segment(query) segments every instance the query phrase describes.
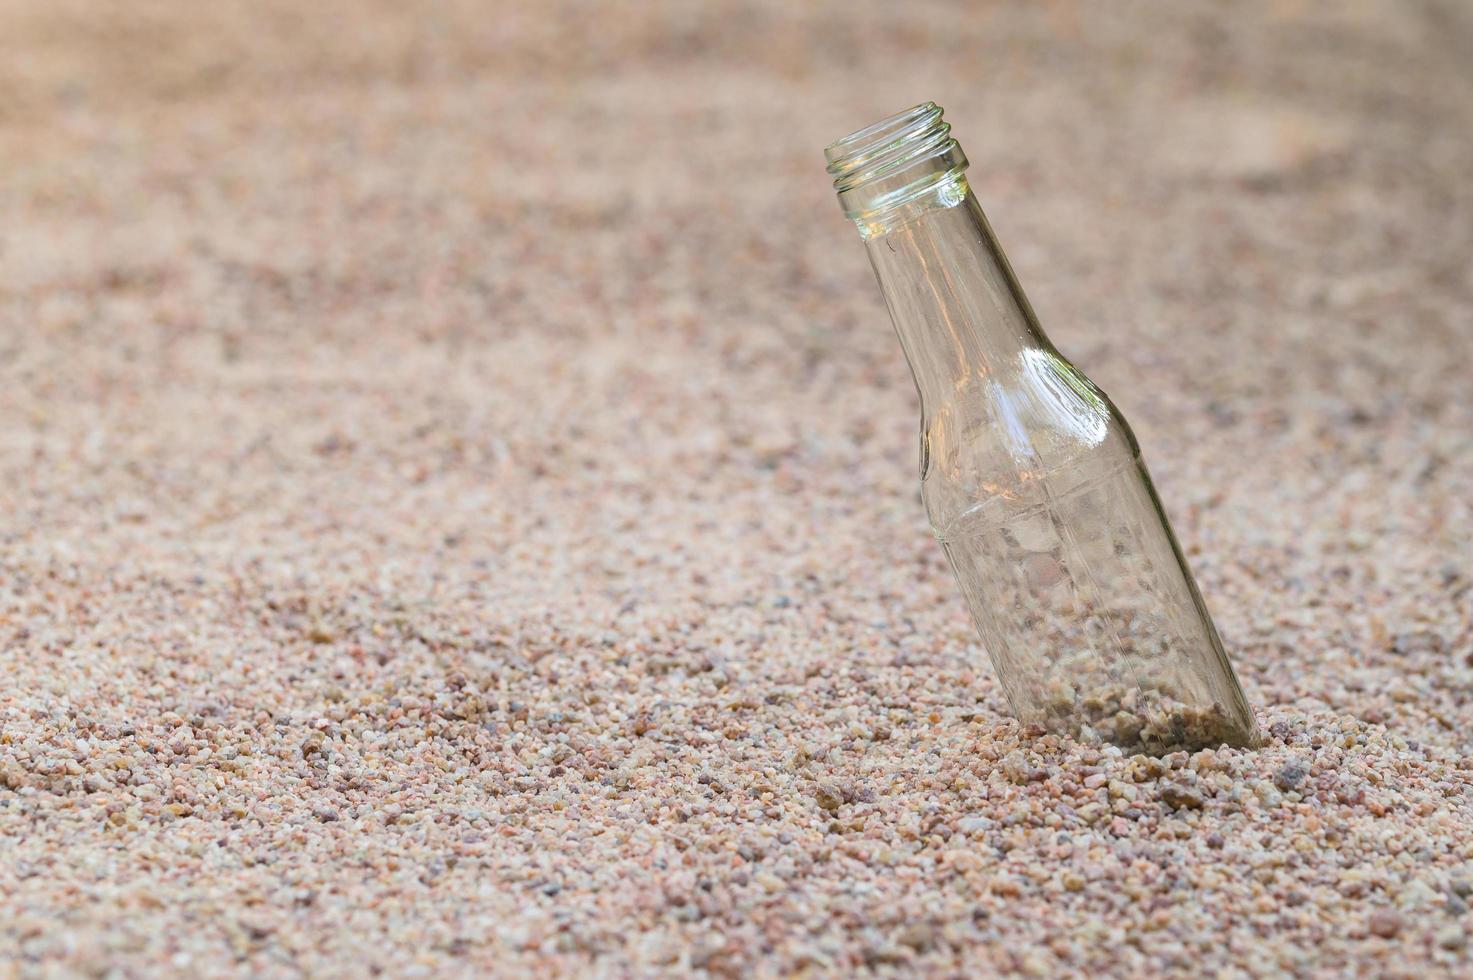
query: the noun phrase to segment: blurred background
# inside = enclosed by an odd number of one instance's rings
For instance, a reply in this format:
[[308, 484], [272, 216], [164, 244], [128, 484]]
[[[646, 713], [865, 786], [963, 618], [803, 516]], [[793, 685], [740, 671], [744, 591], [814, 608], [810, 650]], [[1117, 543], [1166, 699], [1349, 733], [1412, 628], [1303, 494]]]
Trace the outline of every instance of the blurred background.
[[[1469, 414], [1470, 13], [1463, 3], [1182, 5], [948, 5], [317, 3], [0, 4], [0, 259], [3, 263], [3, 435], [8, 524], [27, 539], [96, 553], [141, 546], [264, 561], [402, 548], [393, 564], [455, 554], [491, 562], [486, 594], [543, 608], [553, 594], [602, 606], [746, 593], [809, 567], [836, 584], [903, 555], [935, 565], [935, 548], [918, 536], [914, 395], [857, 237], [839, 213], [821, 167], [824, 144], [926, 98], [942, 103], [973, 163], [970, 177], [1053, 340], [1119, 401], [1136, 426], [1173, 518], [1216, 592], [1228, 567], [1251, 565], [1254, 586], [1319, 582], [1329, 571], [1307, 535], [1361, 533], [1383, 568], [1433, 569], [1467, 554], [1428, 539], [1464, 509]], [[1216, 603], [1237, 638], [1250, 605]]]
[[[685, 726], [721, 690], [817, 689], [814, 702], [768, 701], [752, 749], [780, 761], [810, 725], [843, 727], [876, 696], [967, 710], [996, 727], [1007, 715], [917, 500], [915, 394], [855, 231], [841, 216], [822, 168], [824, 144], [907, 106], [937, 100], [971, 159], [970, 179], [1051, 337], [1130, 417], [1251, 700], [1273, 719], [1324, 711], [1463, 747], [1473, 716], [1465, 687], [1473, 518], [1473, 8], [1464, 2], [788, 3], [138, 2], [0, 1], [0, 648], [17, 693], [3, 706], [18, 740], [66, 729], [66, 710], [130, 726], [215, 703], [225, 719], [275, 718], [260, 739], [299, 735], [330, 707], [384, 689], [428, 699], [468, 677], [511, 713], [568, 710], [593, 689], [626, 717]], [[521, 843], [566, 864], [527, 877], [572, 883], [575, 852], [526, 828]], [[251, 791], [306, 807], [272, 771]], [[671, 757], [663, 778], [685, 786], [695, 775]]]

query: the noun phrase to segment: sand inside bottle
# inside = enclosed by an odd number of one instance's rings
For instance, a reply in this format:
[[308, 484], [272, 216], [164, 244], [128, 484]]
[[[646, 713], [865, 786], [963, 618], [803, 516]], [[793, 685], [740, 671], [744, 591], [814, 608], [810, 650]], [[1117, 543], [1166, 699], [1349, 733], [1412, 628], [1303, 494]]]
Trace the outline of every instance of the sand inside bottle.
[[1076, 466], [1059, 475], [1020, 483], [1014, 490], [990, 497], [937, 532], [1012, 707], [1020, 721], [1089, 741], [1098, 739], [1129, 750], [1157, 753], [1227, 744], [1252, 745], [1256, 738], [1251, 713], [1230, 672], [1215, 663], [1226, 658], [1209, 618], [1196, 612], [1201, 603], [1173, 540], [1152, 523], [1158, 504], [1137, 460], [1106, 467]]

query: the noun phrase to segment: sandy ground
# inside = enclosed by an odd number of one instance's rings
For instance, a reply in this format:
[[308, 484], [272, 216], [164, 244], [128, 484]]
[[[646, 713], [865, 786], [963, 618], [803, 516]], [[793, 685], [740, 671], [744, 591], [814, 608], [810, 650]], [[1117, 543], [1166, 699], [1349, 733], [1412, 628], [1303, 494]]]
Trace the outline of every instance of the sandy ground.
[[[0, 2], [0, 32], [0, 975], [646, 973], [1267, 974], [1467, 975], [1473, 863], [1473, 82], [1473, 13], [1462, 3], [1017, 5], [966, 13], [939, 4], [577, 5]], [[824, 181], [821, 146], [850, 130], [927, 97], [943, 103], [973, 162], [971, 178], [1051, 334], [1129, 416], [1269, 740], [1266, 748], [1147, 760], [1029, 736], [1013, 726], [917, 502], [914, 392], [861, 251]]]

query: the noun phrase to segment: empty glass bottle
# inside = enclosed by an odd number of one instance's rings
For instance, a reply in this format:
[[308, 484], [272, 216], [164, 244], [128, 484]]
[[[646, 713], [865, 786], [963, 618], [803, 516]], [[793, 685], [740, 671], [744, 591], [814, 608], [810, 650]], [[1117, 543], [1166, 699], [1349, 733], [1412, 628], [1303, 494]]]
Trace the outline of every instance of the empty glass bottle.
[[1107, 396], [1055, 349], [1042, 331], [963, 174], [968, 163], [937, 106], [929, 102], [871, 126], [827, 147], [828, 166], [841, 204], [861, 232], [918, 389], [922, 407], [920, 468], [923, 500], [1014, 713], [1023, 723], [1151, 752], [1258, 741], [1254, 718], [1150, 482], [1133, 433]]

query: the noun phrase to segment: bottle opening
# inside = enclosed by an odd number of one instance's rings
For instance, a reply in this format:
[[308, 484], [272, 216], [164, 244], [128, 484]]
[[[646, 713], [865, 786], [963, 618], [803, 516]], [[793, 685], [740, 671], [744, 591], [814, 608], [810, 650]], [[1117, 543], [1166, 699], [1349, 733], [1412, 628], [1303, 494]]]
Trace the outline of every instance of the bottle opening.
[[846, 215], [865, 227], [865, 223], [946, 187], [960, 185], [961, 193], [939, 203], [958, 204], [966, 189], [960, 178], [967, 165], [966, 157], [950, 134], [951, 125], [943, 120], [943, 109], [930, 101], [889, 117], [846, 136], [826, 148], [827, 168]]

